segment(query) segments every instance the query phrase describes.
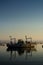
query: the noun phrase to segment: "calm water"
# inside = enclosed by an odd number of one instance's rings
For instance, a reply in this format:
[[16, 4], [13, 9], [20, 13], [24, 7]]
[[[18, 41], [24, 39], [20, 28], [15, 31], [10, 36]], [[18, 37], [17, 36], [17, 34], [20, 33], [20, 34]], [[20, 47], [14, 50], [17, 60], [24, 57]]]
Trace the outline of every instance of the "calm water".
[[42, 65], [43, 65], [43, 51], [42, 44], [39, 44], [35, 45], [35, 48], [29, 49], [30, 48], [24, 49], [20, 49], [17, 51], [18, 50], [14, 51], [8, 51], [7, 47], [5, 46], [0, 46], [0, 64], [5, 64], [10, 65], [8, 64], [13, 65], [11, 64], [19, 65], [17, 64], [21, 65], [25, 65], [23, 64], [28, 65], [28, 64], [33, 65], [39, 65], [37, 64]]

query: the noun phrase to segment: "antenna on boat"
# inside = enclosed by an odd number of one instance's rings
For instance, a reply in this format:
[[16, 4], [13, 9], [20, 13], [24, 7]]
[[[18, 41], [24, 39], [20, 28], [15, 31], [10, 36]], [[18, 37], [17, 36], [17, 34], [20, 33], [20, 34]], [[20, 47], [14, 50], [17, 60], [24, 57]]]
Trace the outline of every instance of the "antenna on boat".
[[12, 41], [12, 36], [9, 36], [11, 41]]
[[27, 35], [25, 35], [26, 40], [27, 42]]
[[27, 35], [25, 35], [26, 43], [29, 38], [32, 43], [32, 37], [30, 36], [31, 37], [27, 37]]
[[16, 38], [11, 38], [15, 41], [13, 42], [16, 43]]
[[15, 44], [16, 42], [16, 38], [12, 38], [12, 36], [8, 36], [10, 37], [10, 41], [14, 41]]

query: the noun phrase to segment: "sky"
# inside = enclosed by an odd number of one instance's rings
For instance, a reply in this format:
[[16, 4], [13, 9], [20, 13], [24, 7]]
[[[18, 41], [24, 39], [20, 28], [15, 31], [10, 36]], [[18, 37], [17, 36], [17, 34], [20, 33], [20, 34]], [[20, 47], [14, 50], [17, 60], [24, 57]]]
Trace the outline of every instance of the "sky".
[[43, 40], [43, 0], [0, 0], [0, 40], [8, 40], [10, 35], [13, 37], [18, 38], [16, 39], [22, 38], [20, 39], [25, 39], [25, 35], [27, 35], [27, 37], [30, 37], [31, 36], [33, 40]]

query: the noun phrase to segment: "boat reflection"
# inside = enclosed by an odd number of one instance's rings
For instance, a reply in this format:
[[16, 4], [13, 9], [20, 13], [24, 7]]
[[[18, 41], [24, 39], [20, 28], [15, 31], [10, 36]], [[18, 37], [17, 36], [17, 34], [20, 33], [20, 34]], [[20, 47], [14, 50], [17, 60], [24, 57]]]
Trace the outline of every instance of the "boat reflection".
[[26, 53], [25, 57], [27, 60], [29, 55], [30, 56], [32, 57], [33, 53], [32, 55], [32, 52], [37, 52], [37, 50], [34, 46], [34, 48], [26, 48]]
[[35, 51], [36, 53], [37, 49], [35, 47], [33, 48], [29, 47], [31, 48], [15, 48], [14, 50], [12, 49], [7, 48], [7, 50], [5, 51], [10, 52], [10, 59], [12, 59], [13, 55], [13, 51], [14, 53], [14, 58], [16, 58], [17, 54], [17, 52], [19, 56], [23, 55], [25, 52], [25, 56], [27, 60], [27, 57], [30, 53], [30, 56], [32, 56], [32, 52]]

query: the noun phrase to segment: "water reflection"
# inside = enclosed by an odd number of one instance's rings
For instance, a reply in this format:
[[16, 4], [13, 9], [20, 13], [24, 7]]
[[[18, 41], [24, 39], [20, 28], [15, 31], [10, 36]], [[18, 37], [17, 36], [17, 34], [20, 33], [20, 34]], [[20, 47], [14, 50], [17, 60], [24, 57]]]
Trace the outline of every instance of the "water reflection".
[[[35, 47], [34, 48], [32, 47], [32, 48], [30, 47], [30, 48], [19, 48], [18, 49], [16, 48], [13, 50], [8, 48], [8, 47], [5, 46], [0, 46], [0, 62], [5, 62], [7, 64], [8, 63], [8, 65], [11, 65], [9, 63], [12, 63], [12, 65], [16, 65], [17, 62], [17, 65], [22, 65], [22, 64], [24, 65], [25, 64], [25, 65], [32, 65], [32, 63], [34, 63], [34, 65], [36, 64], [36, 65], [38, 65], [39, 62], [41, 65], [43, 65], [43, 64], [41, 64], [41, 63], [43, 63], [43, 48], [42, 47], [43, 44], [40, 44], [38, 43], [37, 45], [34, 44]], [[18, 64], [19, 62], [20, 64]], [[25, 63], [23, 64], [23, 63]], [[13, 64], [14, 63], [14, 64]], [[36, 63], [37, 63], [37, 64]], [[2, 65], [2, 64], [1, 65]]]
[[[16, 58], [17, 54], [20, 56], [22, 56], [25, 52], [25, 57], [27, 60], [28, 56], [32, 56], [32, 52], [35, 51], [36, 53], [37, 49], [35, 47], [33, 48], [29, 47], [31, 48], [15, 48], [14, 50], [12, 49], [7, 48], [7, 50], [5, 51], [10, 52], [10, 59], [12, 59], [13, 55], [13, 51], [14, 53], [14, 60]], [[17, 53], [16, 54], [16, 52], [17, 52]]]

